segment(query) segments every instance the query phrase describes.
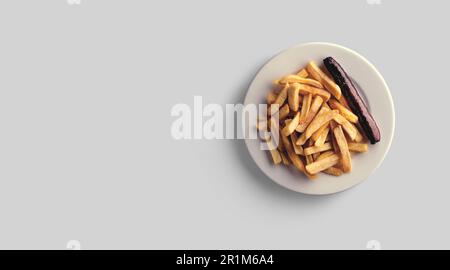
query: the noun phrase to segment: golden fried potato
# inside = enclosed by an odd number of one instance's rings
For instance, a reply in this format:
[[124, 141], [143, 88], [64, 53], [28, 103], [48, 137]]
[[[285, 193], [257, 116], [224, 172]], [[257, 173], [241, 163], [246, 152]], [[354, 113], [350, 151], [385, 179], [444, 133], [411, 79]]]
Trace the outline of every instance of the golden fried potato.
[[299, 108], [300, 103], [299, 86], [298, 84], [292, 84], [288, 90], [288, 103], [291, 110], [292, 111], [297, 112]]
[[297, 76], [299, 76], [303, 78], [307, 78], [309, 75], [305, 68], [301, 69], [297, 74]]
[[267, 103], [267, 104], [271, 105], [270, 104], [274, 103], [277, 98], [278, 95], [273, 91], [270, 91], [267, 95], [266, 99]]
[[358, 116], [355, 115], [352, 111], [348, 109], [338, 101], [334, 99], [330, 99], [328, 103], [329, 103], [330, 107], [334, 109], [339, 110], [340, 114], [344, 117], [349, 121], [353, 123], [358, 123]]
[[345, 173], [340, 169], [335, 167], [331, 167], [323, 171], [323, 173], [334, 176], [340, 176]]
[[338, 155], [334, 154], [330, 156], [314, 162], [310, 164], [306, 165], [306, 170], [311, 174], [316, 174], [329, 168], [334, 166], [335, 165], [339, 162], [340, 158]]
[[339, 100], [342, 94], [341, 91], [340, 87], [327, 75], [318, 67], [314, 61], [311, 61], [307, 66], [307, 71], [310, 76], [321, 83], [329, 92]]
[[293, 147], [289, 142], [288, 138], [283, 136], [281, 136], [284, 146], [285, 144], [286, 151], [292, 163], [297, 169], [298, 170], [304, 173], [308, 178], [313, 179], [317, 177], [314, 175], [309, 174], [306, 170], [304, 164], [299, 155], [295, 154]]
[[326, 127], [322, 132], [318, 138], [315, 142], [314, 145], [317, 146], [322, 146], [326, 141], [327, 140], [330, 129], [328, 125], [326, 125]]
[[341, 157], [341, 163], [343, 171], [347, 173], [351, 171], [352, 167], [350, 152], [349, 151], [347, 141], [343, 132], [342, 128], [339, 124], [338, 126], [334, 128], [333, 133], [336, 140], [336, 142], [339, 148], [339, 152]]
[[311, 94], [314, 96], [321, 96], [325, 102], [329, 100], [331, 96], [329, 92], [323, 89], [314, 87], [309, 85], [303, 84], [298, 84], [300, 85], [299, 92], [304, 95]]
[[280, 154], [282, 161], [284, 165], [288, 166], [292, 163], [289, 161], [289, 159], [285, 154], [284, 152], [280, 152]]
[[351, 124], [346, 118], [339, 114], [338, 114], [334, 116], [333, 120], [337, 122], [338, 124], [342, 125], [343, 130], [345, 131], [352, 141], [354, 141], [357, 135], [357, 130], [354, 125]]
[[322, 84], [318, 81], [313, 79], [304, 78], [296, 75], [289, 75], [280, 79], [278, 83], [281, 84], [293, 84], [295, 83], [309, 85], [318, 88], [322, 89], [324, 88]]
[[357, 143], [349, 142], [348, 145], [349, 150], [353, 152], [357, 152], [361, 153], [369, 151], [368, 150], [368, 144], [362, 143]]
[[287, 98], [288, 92], [289, 84], [286, 84], [279, 94], [278, 95], [276, 99], [273, 103], [273, 104], [277, 104], [281, 107], [283, 105]]
[[297, 112], [297, 113], [293, 119], [282, 129], [282, 135], [287, 137], [288, 136], [294, 132], [299, 123], [300, 119], [300, 112]]
[[294, 151], [297, 155], [301, 155], [304, 156], [303, 147], [295, 144], [295, 143], [298, 139], [297, 133], [295, 132], [293, 132], [290, 136], [291, 141], [294, 149]]
[[306, 116], [306, 117], [300, 119], [299, 125], [297, 126], [296, 131], [300, 132], [304, 132], [305, 130], [314, 118], [323, 104], [323, 100], [320, 96], [316, 96], [313, 101], [310, 109]]
[[[322, 126], [332, 120], [338, 112], [334, 110], [333, 111], [329, 111], [317, 116], [308, 126], [307, 128], [296, 143], [298, 145], [303, 145], [313, 134], [315, 132]], [[325, 110], [327, 110], [326, 107]], [[298, 127], [297, 130], [298, 132]]]
[[323, 152], [332, 149], [332, 147], [331, 143], [326, 143], [320, 146], [314, 146], [308, 147], [304, 149], [304, 154], [307, 155], [311, 155], [313, 154]]

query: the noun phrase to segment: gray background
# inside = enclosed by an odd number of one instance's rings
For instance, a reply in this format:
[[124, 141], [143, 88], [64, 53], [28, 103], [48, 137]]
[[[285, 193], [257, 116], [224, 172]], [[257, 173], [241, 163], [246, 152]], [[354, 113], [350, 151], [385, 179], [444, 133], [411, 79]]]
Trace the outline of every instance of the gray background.
[[[255, 1], [167, 0], [163, 1], [125, 0], [82, 0], [81, 5], [68, 5], [66, 0], [8, 0], [0, 4], [0, 249], [38, 248], [65, 249], [68, 240], [80, 240], [83, 249], [211, 249], [365, 249], [368, 240], [375, 239], [381, 242], [383, 249], [412, 248], [450, 248], [448, 205], [449, 197], [447, 122], [449, 42], [445, 28], [449, 23], [447, 1], [382, 1], [381, 5], [369, 5], [366, 0], [338, 1]], [[192, 104], [194, 95], [202, 95], [205, 103], [241, 103], [248, 84], [263, 63], [280, 50], [306, 41], [322, 41], [338, 43], [358, 51], [375, 64], [390, 85], [396, 108], [396, 133], [391, 150], [381, 167], [364, 183], [344, 193], [323, 197], [304, 196], [279, 187], [264, 176], [250, 158], [242, 141], [175, 141], [170, 137], [171, 107], [178, 102]]]

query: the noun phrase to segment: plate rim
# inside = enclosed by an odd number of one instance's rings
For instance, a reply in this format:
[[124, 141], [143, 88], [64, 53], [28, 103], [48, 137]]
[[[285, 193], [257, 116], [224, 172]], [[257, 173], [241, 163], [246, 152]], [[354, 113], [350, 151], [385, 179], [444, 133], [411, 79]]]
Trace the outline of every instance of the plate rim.
[[389, 86], [384, 78], [375, 66], [369, 60], [359, 53], [351, 49], [339, 44], [328, 42], [307, 42], [303, 43], [300, 43], [280, 51], [268, 59], [257, 71], [247, 89], [244, 99], [244, 107], [248, 104], [248, 98], [250, 90], [255, 82], [256, 78], [263, 68], [267, 66], [270, 62], [280, 55], [290, 50], [306, 46], [321, 45], [332, 46], [346, 51], [354, 55], [360, 59], [372, 69], [385, 87], [389, 101], [389, 104], [392, 109], [392, 129], [389, 135], [390, 139], [384, 152], [381, 158], [373, 168], [368, 176], [354, 184], [344, 189], [333, 192], [316, 193], [300, 191], [292, 188], [274, 179], [269, 175], [266, 172], [258, 163], [253, 156], [252, 151], [250, 151], [249, 138], [245, 138], [244, 142], [249, 153], [253, 161], [257, 166], [271, 181], [284, 188], [302, 194], [318, 196], [325, 196], [340, 193], [351, 189], [357, 186], [363, 182], [379, 168], [389, 152], [395, 135], [396, 119], [396, 115], [394, 101]]

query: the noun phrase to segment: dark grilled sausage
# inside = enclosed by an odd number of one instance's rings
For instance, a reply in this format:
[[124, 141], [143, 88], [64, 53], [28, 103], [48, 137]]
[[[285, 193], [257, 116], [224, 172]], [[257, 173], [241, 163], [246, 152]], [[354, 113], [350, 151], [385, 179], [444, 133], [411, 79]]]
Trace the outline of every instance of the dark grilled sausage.
[[381, 138], [381, 135], [378, 126], [376, 122], [368, 110], [357, 89], [345, 71], [337, 61], [331, 57], [329, 57], [323, 60], [325, 66], [336, 82], [339, 86], [352, 111], [358, 116], [360, 124], [365, 134], [372, 144], [379, 142]]

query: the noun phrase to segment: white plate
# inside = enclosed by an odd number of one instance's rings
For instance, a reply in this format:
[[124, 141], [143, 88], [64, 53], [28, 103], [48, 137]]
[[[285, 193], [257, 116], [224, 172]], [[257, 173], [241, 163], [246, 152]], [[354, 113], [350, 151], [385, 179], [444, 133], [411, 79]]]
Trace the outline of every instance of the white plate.
[[375, 145], [370, 145], [367, 153], [352, 155], [353, 170], [347, 174], [337, 177], [322, 174], [314, 181], [309, 180], [301, 173], [291, 167], [273, 165], [267, 152], [260, 150], [259, 140], [246, 139], [246, 144], [251, 156], [262, 171], [274, 181], [284, 187], [301, 193], [317, 195], [331, 194], [343, 191], [356, 185], [364, 180], [381, 164], [389, 149], [393, 138], [395, 123], [395, 115], [393, 101], [387, 85], [382, 76], [370, 62], [356, 52], [336, 44], [324, 43], [309, 43], [298, 45], [282, 52], [267, 62], [260, 70], [249, 87], [244, 104], [263, 104], [268, 92], [273, 86], [272, 81], [280, 77], [295, 72], [312, 60], [323, 66], [323, 59], [330, 55], [338, 61], [357, 85], [379, 127], [381, 134], [381, 141]]

